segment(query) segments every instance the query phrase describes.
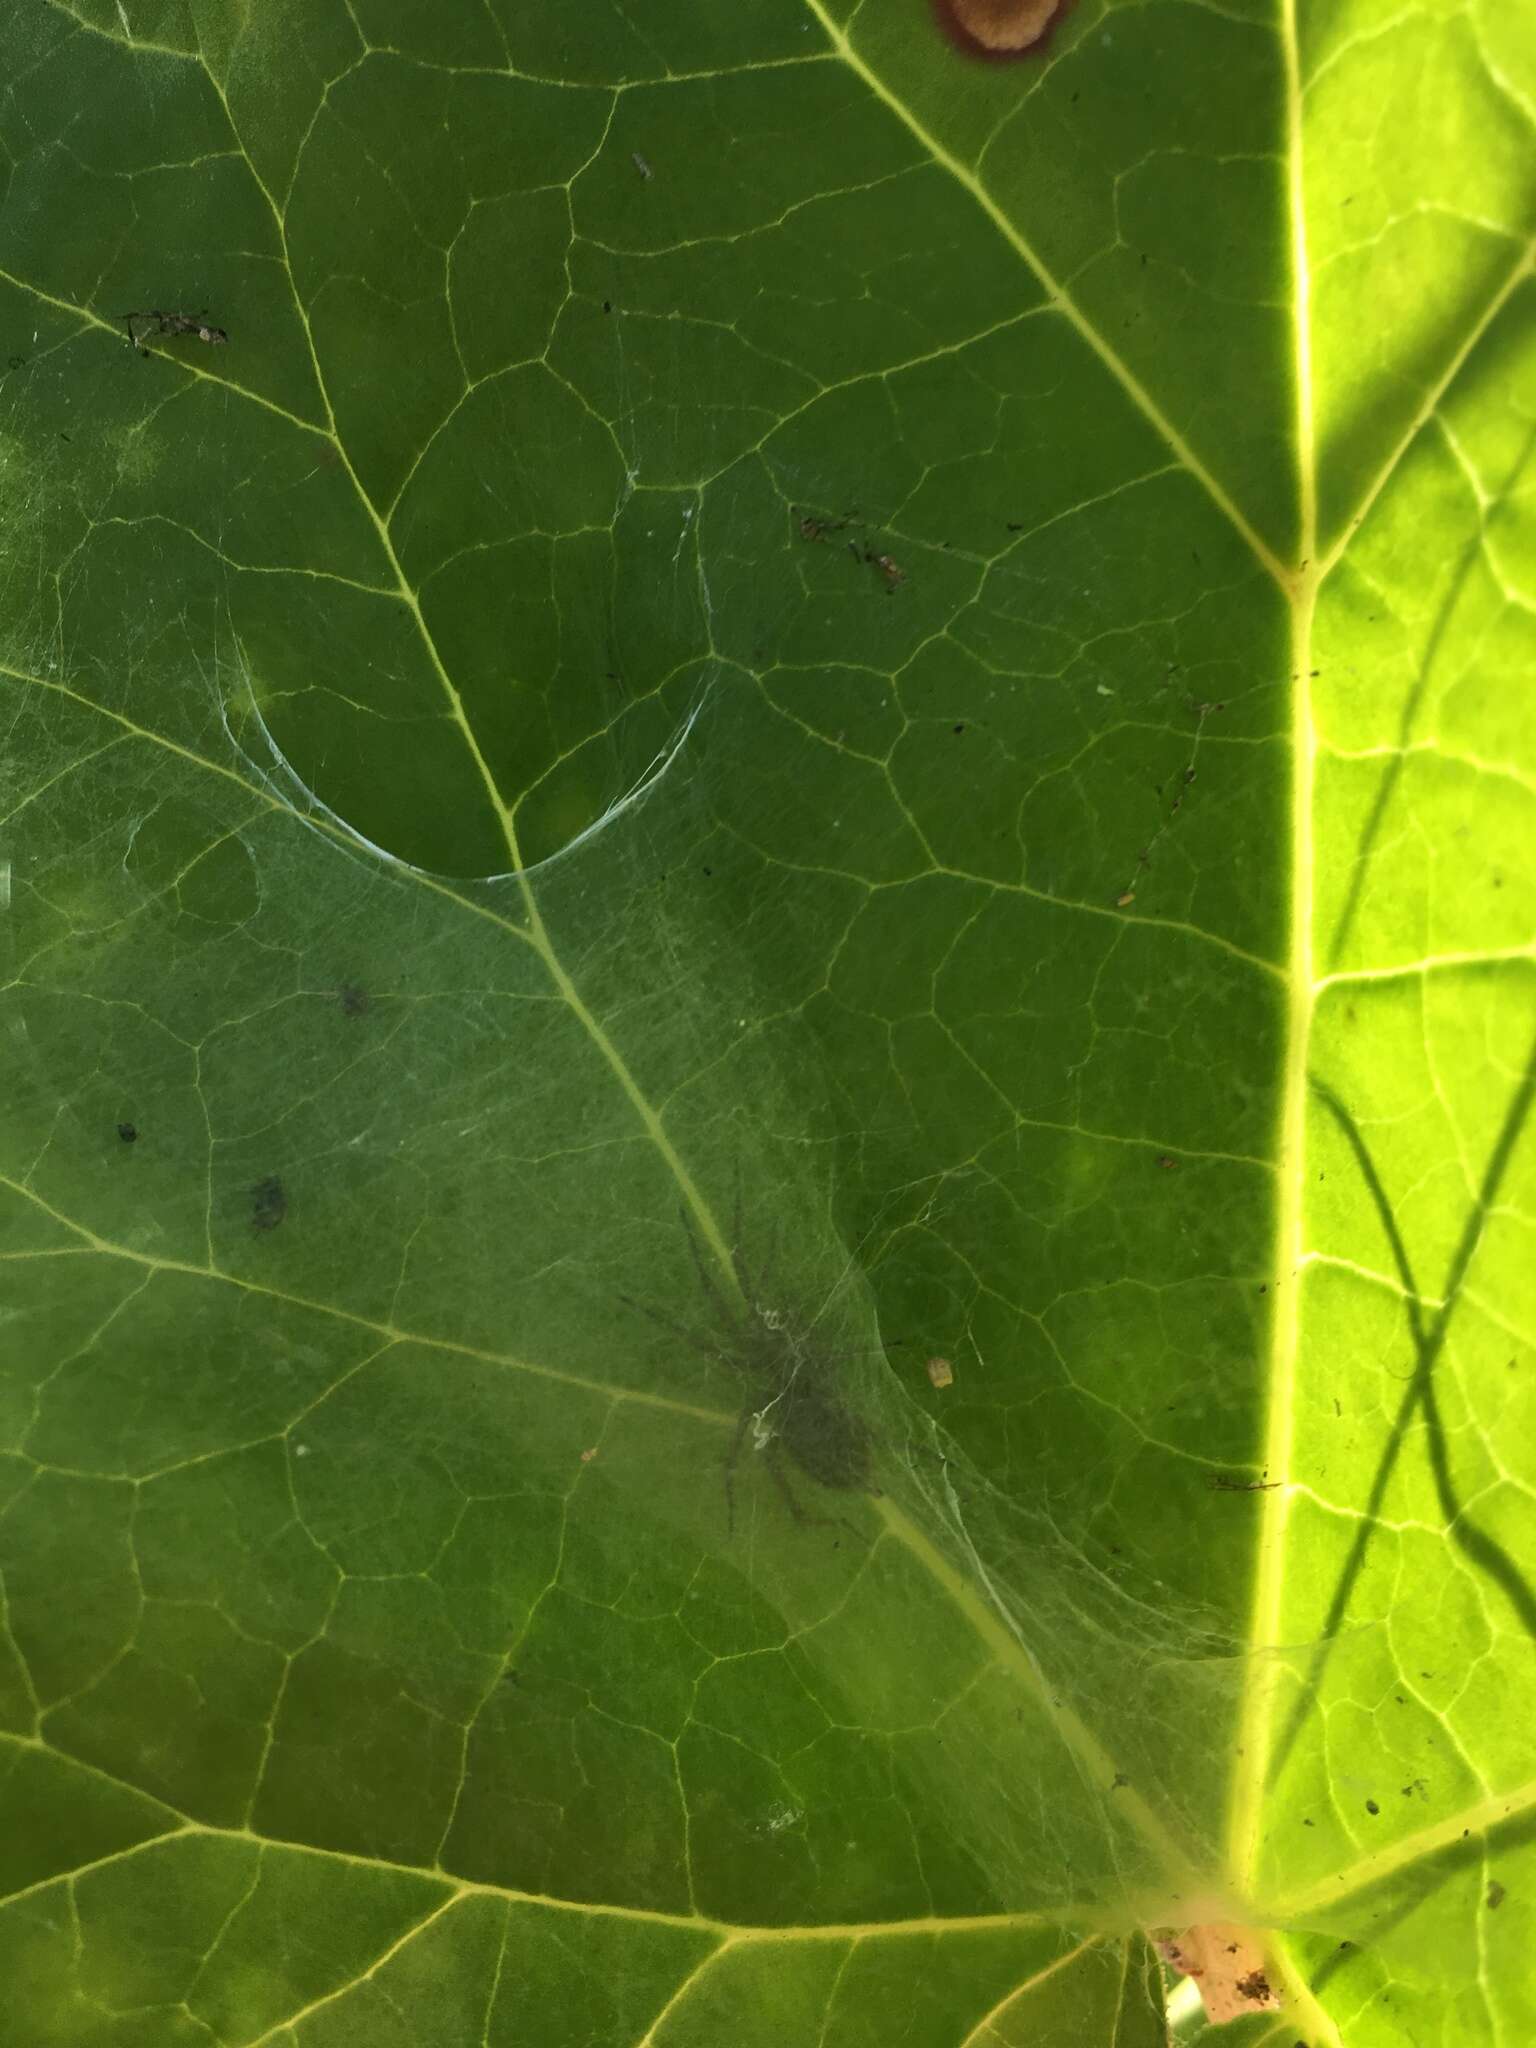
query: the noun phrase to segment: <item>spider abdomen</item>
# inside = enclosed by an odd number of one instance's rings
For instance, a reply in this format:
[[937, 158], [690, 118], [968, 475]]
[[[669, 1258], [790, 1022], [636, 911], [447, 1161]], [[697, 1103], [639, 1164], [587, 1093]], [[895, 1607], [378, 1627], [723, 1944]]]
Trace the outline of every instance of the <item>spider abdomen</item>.
[[780, 1433], [784, 1448], [807, 1477], [823, 1487], [840, 1490], [861, 1490], [870, 1487], [870, 1437], [865, 1425], [841, 1402], [811, 1389], [797, 1387], [781, 1409]]

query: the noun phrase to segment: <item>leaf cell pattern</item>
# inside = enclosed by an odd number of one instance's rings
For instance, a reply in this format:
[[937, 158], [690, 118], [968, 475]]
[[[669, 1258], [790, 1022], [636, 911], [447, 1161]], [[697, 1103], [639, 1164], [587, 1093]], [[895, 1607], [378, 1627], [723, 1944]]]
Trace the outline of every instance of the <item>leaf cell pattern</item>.
[[[1515, 2043], [1530, 2037], [1531, 1251], [1533, 298], [1535, 35], [1516, 9], [1356, 0], [1080, 0], [1026, 66], [967, 65], [918, 0], [409, 5], [406, 0], [85, 0], [17, 9], [0, 28], [0, 527], [7, 1340], [0, 1390], [0, 1964], [21, 2048], [274, 2045], [1161, 2042], [1168, 1994], [1147, 1935], [1219, 1919], [1258, 1929], [1283, 2006], [1275, 2041]], [[744, 1390], [729, 1343], [687, 1341], [715, 1300], [830, 1384], [798, 1412], [856, 1415], [878, 1485], [833, 1497], [775, 1455], [773, 1382], [746, 1423], [734, 1518], [721, 1480]]]

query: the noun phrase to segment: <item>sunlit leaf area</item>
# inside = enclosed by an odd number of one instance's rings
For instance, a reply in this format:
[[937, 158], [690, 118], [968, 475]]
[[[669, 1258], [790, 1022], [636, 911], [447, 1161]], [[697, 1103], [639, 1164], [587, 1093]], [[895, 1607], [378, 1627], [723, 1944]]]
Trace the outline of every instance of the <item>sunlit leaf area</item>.
[[0, 35], [0, 2048], [1523, 2048], [1536, 2039], [1536, 11], [1499, 0], [10, 0]]

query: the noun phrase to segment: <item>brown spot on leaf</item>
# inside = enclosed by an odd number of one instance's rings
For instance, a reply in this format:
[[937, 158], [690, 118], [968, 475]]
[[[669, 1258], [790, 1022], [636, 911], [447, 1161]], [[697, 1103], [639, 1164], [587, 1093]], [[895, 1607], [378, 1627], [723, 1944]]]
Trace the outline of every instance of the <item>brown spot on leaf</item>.
[[1067, 12], [1071, 0], [934, 0], [934, 11], [940, 27], [961, 52], [986, 62], [1013, 61], [1039, 52], [1057, 23]]

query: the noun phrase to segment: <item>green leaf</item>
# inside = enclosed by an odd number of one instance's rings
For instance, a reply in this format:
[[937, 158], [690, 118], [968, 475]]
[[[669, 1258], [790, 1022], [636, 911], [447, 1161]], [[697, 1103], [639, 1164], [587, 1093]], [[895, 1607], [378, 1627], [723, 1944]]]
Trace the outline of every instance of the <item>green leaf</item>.
[[1264, 1956], [1232, 2037], [1323, 2048], [1530, 2038], [1532, 1577], [1533, 563], [1536, 27], [1474, 0], [1082, 4], [1018, 64], [970, 62], [919, 0], [247, 0], [83, 0], [9, 10], [0, 29], [0, 676], [6, 707], [0, 1426], [0, 1973], [16, 2048], [981, 2044], [1145, 2048], [1198, 2024], [1151, 1942], [1231, 1926]]

